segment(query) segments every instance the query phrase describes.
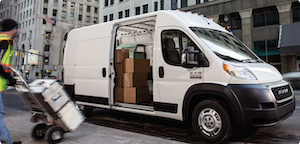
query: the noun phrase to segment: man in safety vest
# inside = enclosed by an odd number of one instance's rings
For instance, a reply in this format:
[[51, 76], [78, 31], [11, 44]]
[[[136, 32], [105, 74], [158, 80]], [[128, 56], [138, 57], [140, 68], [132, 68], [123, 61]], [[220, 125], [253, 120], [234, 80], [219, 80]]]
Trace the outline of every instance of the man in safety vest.
[[4, 121], [3, 114], [5, 113], [4, 108], [3, 97], [3, 93], [6, 89], [7, 85], [12, 86], [16, 84], [16, 80], [11, 77], [10, 72], [10, 67], [12, 66], [13, 48], [13, 40], [12, 40], [18, 32], [18, 23], [11, 19], [6, 19], [1, 22], [0, 43], [0, 59], [1, 63], [0, 68], [0, 143], [9, 144], [21, 144], [21, 141], [15, 142], [14, 143], [9, 133], [5, 123]]

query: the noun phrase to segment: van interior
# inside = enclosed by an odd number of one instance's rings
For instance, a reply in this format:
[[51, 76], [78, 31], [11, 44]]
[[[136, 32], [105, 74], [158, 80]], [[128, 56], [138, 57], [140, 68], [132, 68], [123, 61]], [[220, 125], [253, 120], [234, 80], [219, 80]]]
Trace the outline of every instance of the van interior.
[[[115, 26], [116, 33], [115, 40], [115, 58], [118, 57], [117, 52], [121, 50], [126, 53], [130, 53], [124, 57], [123, 61], [119, 63], [124, 71], [123, 73], [116, 70], [117, 61], [114, 63], [116, 74], [115, 79], [114, 100], [115, 98], [114, 105], [116, 106], [136, 109], [153, 111], [153, 75], [152, 71], [153, 59], [154, 34], [155, 28], [155, 17], [151, 17], [142, 20], [130, 21], [130, 23], [126, 22], [120, 23]], [[135, 75], [127, 79], [126, 76], [127, 76], [125, 70], [128, 65], [125, 65], [125, 58], [133, 59], [138, 62], [135, 62], [133, 66], [134, 71], [128, 74]], [[143, 63], [138, 64], [141, 59], [148, 60], [147, 64], [143, 65], [144, 69], [149, 69], [149, 71], [145, 73], [145, 72], [142, 73], [137, 70]], [[126, 80], [132, 81], [130, 86], [124, 84], [124, 81], [126, 84]], [[143, 83], [135, 86], [134, 82]], [[116, 84], [119, 82], [123, 82], [123, 84]]]

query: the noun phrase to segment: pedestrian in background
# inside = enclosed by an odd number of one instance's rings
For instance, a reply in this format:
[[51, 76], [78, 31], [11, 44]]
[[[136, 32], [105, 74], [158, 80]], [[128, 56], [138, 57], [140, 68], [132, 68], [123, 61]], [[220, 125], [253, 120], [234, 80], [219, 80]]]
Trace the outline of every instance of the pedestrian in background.
[[13, 40], [12, 40], [16, 35], [18, 32], [18, 23], [15, 21], [11, 19], [6, 19], [1, 22], [0, 43], [0, 59], [1, 63], [0, 68], [0, 144], [21, 144], [21, 141], [15, 142], [14, 143], [9, 133], [4, 120], [3, 116], [5, 112], [4, 110], [3, 93], [8, 85], [13, 87], [16, 83], [16, 81], [10, 74], [11, 71], [9, 67], [13, 66], [12, 65], [13, 49]]

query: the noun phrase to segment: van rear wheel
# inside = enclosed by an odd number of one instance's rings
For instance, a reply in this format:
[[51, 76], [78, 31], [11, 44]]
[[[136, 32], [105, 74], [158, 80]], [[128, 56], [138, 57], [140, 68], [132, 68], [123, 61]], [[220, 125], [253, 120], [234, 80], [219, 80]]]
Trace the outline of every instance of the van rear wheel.
[[200, 138], [206, 142], [211, 143], [220, 143], [225, 141], [232, 135], [232, 131], [231, 120], [229, 115], [227, 111], [225, 110], [226, 106], [221, 102], [217, 100], [204, 100], [199, 103], [195, 108], [192, 114], [192, 122], [193, 128], [196, 133]]

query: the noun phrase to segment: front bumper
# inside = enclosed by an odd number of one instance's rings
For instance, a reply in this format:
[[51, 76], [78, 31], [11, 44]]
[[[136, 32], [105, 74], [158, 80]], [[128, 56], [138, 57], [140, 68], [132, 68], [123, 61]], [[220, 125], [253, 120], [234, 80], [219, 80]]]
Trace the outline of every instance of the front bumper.
[[[239, 101], [241, 106], [242, 106], [244, 115], [246, 128], [263, 127], [276, 125], [278, 123], [291, 116], [295, 108], [295, 99], [293, 91], [291, 87], [288, 83], [284, 81], [280, 81], [280, 82], [264, 84], [254, 85], [229, 85], [228, 87], [234, 92], [237, 97]], [[287, 97], [280, 99], [275, 95], [271, 88], [283, 87], [281, 86], [287, 86], [291, 88], [289, 89], [291, 93]]]

